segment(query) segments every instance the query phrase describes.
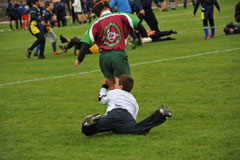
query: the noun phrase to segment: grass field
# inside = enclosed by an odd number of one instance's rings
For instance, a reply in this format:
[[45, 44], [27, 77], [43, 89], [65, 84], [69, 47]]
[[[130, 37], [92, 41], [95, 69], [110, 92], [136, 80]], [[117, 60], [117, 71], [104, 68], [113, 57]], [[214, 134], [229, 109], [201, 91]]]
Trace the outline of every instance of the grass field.
[[[185, 11], [182, 6], [178, 6], [176, 11], [165, 12], [160, 14], [156, 13], [161, 31], [173, 29], [178, 31], [174, 41], [145, 44], [133, 51], [129, 45], [127, 49], [132, 75], [135, 80], [135, 85], [132, 92], [138, 102], [140, 109], [137, 121], [141, 121], [155, 111], [161, 103], [168, 105], [174, 116], [161, 126], [153, 128], [147, 136], [119, 135], [108, 133], [100, 134], [90, 137], [84, 136], [81, 132], [81, 124], [85, 116], [95, 113], [105, 114], [106, 108], [98, 103], [97, 99], [99, 90], [104, 79], [98, 65], [98, 54], [87, 55], [84, 61], [78, 69], [73, 66], [76, 58], [71, 50], [66, 54], [52, 55], [51, 42], [47, 40], [45, 52], [46, 60], [39, 60], [34, 57], [27, 59], [25, 55], [26, 50], [35, 39], [28, 31], [0, 32], [0, 145], [0, 160], [55, 160], [59, 159], [70, 160], [151, 160], [191, 160], [195, 159], [210, 160], [236, 160], [240, 158], [240, 74], [240, 35], [224, 36], [223, 27], [230, 22], [234, 22], [234, 7], [238, 0], [220, 0], [220, 5], [223, 13], [216, 12], [216, 39], [203, 40], [203, 32], [199, 9], [196, 18], [192, 18], [192, 8], [190, 4]], [[87, 25], [83, 26], [74, 25], [63, 28], [58, 28], [54, 30], [57, 35], [63, 34], [67, 37], [77, 36], [81, 37], [87, 28]], [[7, 30], [9, 25], [0, 25], [0, 29]]]

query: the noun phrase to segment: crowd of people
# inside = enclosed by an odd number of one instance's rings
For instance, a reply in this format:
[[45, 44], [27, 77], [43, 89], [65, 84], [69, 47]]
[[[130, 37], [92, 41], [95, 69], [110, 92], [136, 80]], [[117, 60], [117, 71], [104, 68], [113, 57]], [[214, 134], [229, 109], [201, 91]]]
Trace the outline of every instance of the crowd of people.
[[[54, 6], [54, 7], [52, 11], [58, 23], [58, 27], [67, 25], [67, 20], [66, 18], [67, 14], [66, 9], [68, 8], [70, 14], [72, 18], [72, 22], [75, 23], [76, 21], [80, 24], [85, 23], [87, 23], [87, 18], [89, 23], [91, 23], [92, 17], [95, 18], [92, 14], [92, 0], [67, 0], [65, 3], [65, 0], [48, 0], [44, 0], [39, 8], [40, 8], [42, 16], [45, 12], [46, 8], [45, 3], [49, 1], [53, 2]], [[8, 4], [6, 6], [6, 17], [9, 19], [10, 23], [10, 29], [14, 31], [12, 23], [15, 22], [16, 30], [22, 30], [27, 29], [28, 24], [29, 20], [29, 16], [30, 10], [34, 4], [33, 5], [33, 0], [27, 0], [27, 5], [25, 1], [26, 0], [8, 0]], [[74, 3], [69, 3], [72, 2]], [[19, 26], [20, 23], [20, 28]]]

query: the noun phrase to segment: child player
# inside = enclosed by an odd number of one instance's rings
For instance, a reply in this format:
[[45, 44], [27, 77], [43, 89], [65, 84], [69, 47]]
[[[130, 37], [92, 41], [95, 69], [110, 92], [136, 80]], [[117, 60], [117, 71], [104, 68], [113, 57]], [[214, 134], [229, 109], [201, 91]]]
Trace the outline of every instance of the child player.
[[20, 3], [21, 4], [19, 8], [19, 11], [21, 15], [22, 23], [22, 27], [23, 29], [27, 29], [29, 18], [28, 13], [29, 15], [29, 9], [26, 9], [25, 4], [25, 0], [21, 0]]
[[41, 5], [41, 0], [33, 0], [33, 6], [30, 11], [30, 21], [29, 30], [31, 34], [37, 38], [37, 40], [32, 44], [30, 48], [27, 49], [27, 57], [30, 58], [31, 58], [31, 54], [33, 49], [38, 45], [40, 44], [40, 50], [39, 59], [43, 59], [46, 57], [44, 56], [45, 40], [44, 33], [40, 31], [42, 26], [42, 25], [46, 25], [44, 21], [41, 18], [40, 8], [39, 8]]
[[122, 74], [126, 74], [130, 75], [130, 70], [128, 61], [128, 57], [125, 51], [126, 47], [126, 39], [133, 28], [139, 30], [141, 35], [146, 38], [147, 34], [146, 31], [140, 23], [139, 24], [140, 20], [135, 16], [131, 14], [125, 13], [119, 12], [121, 13], [111, 13], [110, 11], [109, 2], [102, 0], [96, 0], [93, 7], [93, 11], [98, 18], [93, 21], [89, 27], [88, 31], [86, 32], [84, 36], [81, 40], [82, 46], [80, 51], [78, 57], [75, 62], [75, 66], [78, 67], [83, 60], [86, 54], [89, 50], [90, 45], [95, 42], [99, 48], [101, 54], [100, 55], [99, 60], [101, 70], [104, 75], [104, 77], [108, 79], [108, 84], [110, 89], [114, 89], [114, 84], [118, 81], [118, 77]]
[[136, 124], [136, 120], [139, 109], [138, 103], [132, 94], [130, 93], [134, 85], [134, 81], [131, 76], [123, 74], [119, 76], [119, 84], [118, 81], [115, 85], [115, 89], [107, 92], [108, 85], [108, 81], [105, 81], [100, 91], [99, 96], [99, 102], [104, 105], [108, 106], [105, 116], [101, 117], [99, 114], [87, 116], [83, 122], [82, 127], [82, 131], [86, 136], [90, 136], [98, 133], [105, 132], [111, 132], [119, 134], [127, 134], [142, 135], [146, 135], [152, 128], [164, 123], [168, 117], [172, 117], [172, 113], [168, 110], [169, 109], [162, 104], [154, 113], [144, 120]]
[[[42, 20], [46, 23], [44, 24], [49, 24], [46, 26], [42, 27], [42, 32], [48, 37], [52, 44], [53, 52], [53, 54], [57, 54], [62, 53], [55, 48], [57, 48], [56, 46], [57, 38], [51, 27], [51, 25], [53, 25], [57, 26], [59, 24], [56, 22], [56, 18], [54, 18], [55, 16], [53, 14], [54, 5], [53, 2], [47, 1], [45, 4], [46, 9], [43, 15]], [[36, 50], [34, 54], [36, 55], [38, 54], [38, 50], [40, 46], [38, 45]]]
[[214, 6], [212, 5], [215, 5], [219, 12], [219, 13], [221, 12], [220, 7], [217, 1], [218, 0], [197, 0], [196, 3], [193, 14], [193, 17], [195, 17], [195, 15], [198, 9], [199, 5], [200, 4], [201, 4], [201, 8], [202, 12], [201, 17], [203, 21], [203, 27], [205, 35], [204, 39], [209, 39], [208, 25], [208, 21], [209, 21], [211, 28], [211, 38], [215, 38], [215, 33], [214, 16]]

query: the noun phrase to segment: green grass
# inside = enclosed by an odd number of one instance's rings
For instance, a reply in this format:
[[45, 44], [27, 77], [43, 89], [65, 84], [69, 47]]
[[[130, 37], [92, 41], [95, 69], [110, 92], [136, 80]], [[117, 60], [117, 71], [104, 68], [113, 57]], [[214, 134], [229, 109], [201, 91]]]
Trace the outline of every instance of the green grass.
[[[5, 86], [0, 86], [0, 160], [41, 160], [46, 159], [53, 160], [57, 159], [106, 160], [160, 160], [192, 159], [213, 160], [237, 160], [240, 156], [239, 150], [240, 146], [240, 111], [239, 107], [240, 101], [240, 64], [239, 35], [225, 36], [223, 30], [224, 26], [234, 20], [234, 6], [238, 0], [223, 0], [219, 2], [222, 10], [222, 14], [216, 13], [216, 38], [203, 41], [203, 35], [202, 24], [199, 10], [195, 19], [192, 18], [192, 8], [190, 4], [185, 11], [182, 6], [178, 6], [176, 11], [171, 11], [162, 13], [154, 12], [157, 16], [161, 30], [173, 29], [178, 31], [178, 35], [173, 35], [178, 39], [174, 41], [145, 44], [133, 51], [128, 45], [129, 64], [133, 64], [162, 59], [171, 59], [166, 61], [131, 66], [132, 75], [135, 80], [135, 85], [132, 92], [138, 102], [140, 109], [137, 121], [141, 121], [155, 111], [161, 103], [168, 105], [173, 113], [173, 117], [160, 126], [153, 128], [147, 136], [119, 135], [108, 133], [98, 134], [88, 138], [81, 133], [81, 124], [85, 116], [95, 113], [105, 114], [106, 108], [97, 102], [98, 91], [104, 79], [101, 72], [97, 72], [54, 79], [42, 80]], [[74, 67], [75, 57], [72, 50], [66, 54], [58, 55], [52, 55], [51, 44], [47, 39], [45, 54], [47, 59], [39, 60], [34, 57], [27, 59], [25, 55], [25, 51], [35, 39], [28, 31], [10, 32], [5, 31], [0, 33], [0, 85], [20, 81], [74, 74], [81, 72], [86, 72], [99, 69], [98, 62], [98, 54], [88, 55], [78, 69]], [[81, 37], [87, 29], [87, 25], [80, 27], [76, 25], [54, 29], [56, 36], [62, 34], [68, 37], [76, 36]], [[174, 60], [170, 58], [181, 57], [214, 51], [219, 51], [213, 54]], [[7, 29], [8, 25], [0, 25], [0, 29]], [[237, 49], [232, 51], [225, 51], [228, 49]]]

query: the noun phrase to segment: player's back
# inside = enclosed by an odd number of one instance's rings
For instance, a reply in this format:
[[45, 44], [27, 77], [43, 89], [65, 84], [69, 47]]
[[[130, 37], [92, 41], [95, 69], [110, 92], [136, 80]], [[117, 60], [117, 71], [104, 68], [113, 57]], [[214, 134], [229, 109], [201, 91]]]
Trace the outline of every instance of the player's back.
[[129, 15], [125, 13], [121, 12], [113, 13], [110, 12], [98, 18], [97, 20], [93, 21], [92, 25], [90, 27], [90, 34], [91, 40], [96, 42], [99, 48], [104, 51], [105, 50], [125, 50], [126, 40], [130, 32], [133, 27], [133, 21]]
[[126, 110], [136, 119], [139, 109], [139, 107], [136, 101], [136, 100], [133, 95], [129, 92], [123, 90], [117, 89], [113, 89], [115, 90], [112, 90], [107, 93], [107, 97], [109, 100], [107, 111], [108, 112], [114, 109], [121, 108]]

